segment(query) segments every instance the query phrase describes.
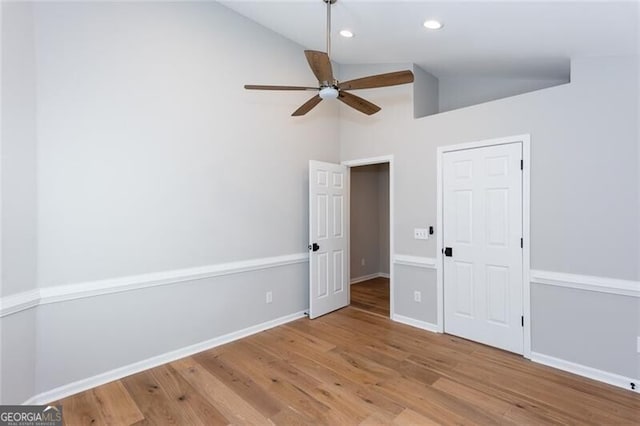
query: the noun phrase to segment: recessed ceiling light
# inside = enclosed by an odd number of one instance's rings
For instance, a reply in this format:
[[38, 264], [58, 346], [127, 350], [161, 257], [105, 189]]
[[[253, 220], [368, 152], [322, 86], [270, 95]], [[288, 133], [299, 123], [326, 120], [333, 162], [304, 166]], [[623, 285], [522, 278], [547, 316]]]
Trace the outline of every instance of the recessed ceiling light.
[[435, 30], [441, 29], [443, 26], [444, 25], [440, 22], [436, 20], [428, 20], [423, 23], [423, 26], [428, 29]]
[[354, 36], [353, 32], [345, 29], [340, 31], [340, 35], [346, 38], [352, 38]]

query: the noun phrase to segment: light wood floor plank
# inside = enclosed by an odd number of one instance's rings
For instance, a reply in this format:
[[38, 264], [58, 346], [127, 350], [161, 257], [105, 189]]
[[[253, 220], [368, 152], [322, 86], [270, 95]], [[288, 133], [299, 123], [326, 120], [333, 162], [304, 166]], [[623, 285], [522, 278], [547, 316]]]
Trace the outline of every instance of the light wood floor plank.
[[640, 395], [531, 362], [519, 356], [453, 336], [431, 333], [394, 322], [377, 314], [349, 307], [314, 320], [303, 319], [155, 368], [62, 400], [64, 420], [67, 425], [136, 424], [180, 424], [325, 425], [512, 424], [569, 424], [628, 425], [640, 423]]
[[390, 282], [388, 278], [380, 277], [350, 285], [351, 303], [352, 307], [365, 310], [369, 312], [377, 314], [387, 318], [390, 316]]
[[422, 425], [426, 426], [437, 425], [440, 423], [438, 423], [428, 418], [423, 416], [416, 412], [408, 408], [407, 408], [393, 420], [393, 425], [404, 426], [409, 426]]
[[257, 384], [253, 379], [238, 368], [232, 363], [230, 364], [224, 361], [214, 352], [204, 352], [194, 356], [193, 358], [219, 380], [250, 404], [267, 418], [271, 417], [278, 413], [282, 407], [280, 403], [268, 392]]
[[118, 425], [135, 423], [144, 419], [144, 417], [135, 402], [125, 388], [121, 381], [116, 381], [94, 389], [95, 400], [98, 405], [104, 421], [108, 425]]
[[211, 405], [209, 410], [203, 409], [204, 404], [198, 394], [191, 389], [187, 390], [185, 386], [177, 383], [179, 379], [172, 368], [168, 364], [127, 377], [123, 380], [124, 386], [137, 404], [144, 417], [142, 424], [182, 424], [201, 425], [210, 424], [215, 425], [228, 424], [227, 420], [219, 415], [218, 411]]
[[54, 402], [53, 405], [63, 405], [63, 420], [65, 425], [84, 425], [107, 424], [106, 420], [103, 416], [100, 404], [96, 400], [94, 392], [90, 391], [86, 391], [59, 401]]
[[225, 384], [190, 357], [173, 362], [172, 365], [181, 376], [195, 388], [230, 421], [230, 423], [250, 425], [263, 425], [269, 423], [268, 418], [263, 415], [252, 405], [230, 389]]

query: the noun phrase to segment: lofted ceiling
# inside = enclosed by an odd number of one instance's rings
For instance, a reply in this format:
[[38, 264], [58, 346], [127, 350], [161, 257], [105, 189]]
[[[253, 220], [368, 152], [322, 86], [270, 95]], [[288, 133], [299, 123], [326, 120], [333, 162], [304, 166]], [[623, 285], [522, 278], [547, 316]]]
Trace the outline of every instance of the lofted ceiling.
[[[563, 79], [569, 77], [569, 58], [584, 56], [609, 56], [638, 54], [638, 40], [639, 2], [635, 0], [619, 1], [478, 1], [423, 1], [339, 0], [332, 7], [332, 60], [341, 64], [414, 63], [438, 77], [460, 76], [545, 79]], [[323, 0], [253, 1], [235, 0], [221, 3], [254, 21], [310, 49], [325, 51], [326, 5]], [[439, 30], [428, 30], [421, 25], [427, 19], [439, 19], [445, 26]], [[337, 34], [341, 29], [349, 29], [356, 34], [350, 40]]]

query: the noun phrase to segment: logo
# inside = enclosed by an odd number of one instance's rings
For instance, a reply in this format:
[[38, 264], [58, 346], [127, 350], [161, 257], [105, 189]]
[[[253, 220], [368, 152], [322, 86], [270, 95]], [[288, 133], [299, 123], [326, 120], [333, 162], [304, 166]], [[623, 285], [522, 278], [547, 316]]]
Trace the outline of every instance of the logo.
[[0, 426], [62, 426], [62, 407], [50, 405], [0, 405]]

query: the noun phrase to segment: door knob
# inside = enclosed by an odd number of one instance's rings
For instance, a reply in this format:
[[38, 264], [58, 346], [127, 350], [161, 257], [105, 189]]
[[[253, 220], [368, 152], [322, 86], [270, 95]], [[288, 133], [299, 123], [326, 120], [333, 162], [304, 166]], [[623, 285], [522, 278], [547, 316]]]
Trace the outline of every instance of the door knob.
[[443, 249], [443, 253], [448, 257], [452, 257], [452, 255], [453, 251], [451, 247], [447, 247]]
[[316, 243], [312, 243], [312, 245], [310, 245], [309, 244], [308, 249], [313, 251], [314, 252], [319, 250], [320, 246]]

